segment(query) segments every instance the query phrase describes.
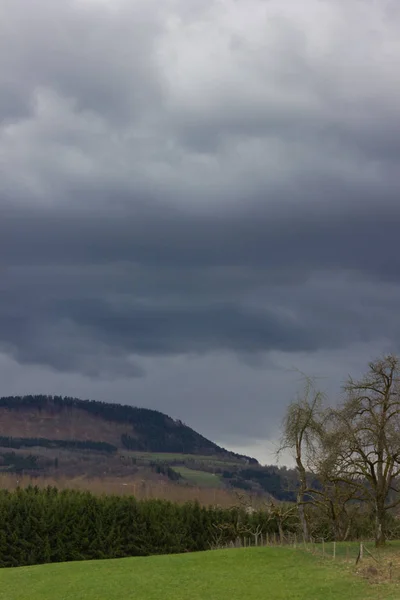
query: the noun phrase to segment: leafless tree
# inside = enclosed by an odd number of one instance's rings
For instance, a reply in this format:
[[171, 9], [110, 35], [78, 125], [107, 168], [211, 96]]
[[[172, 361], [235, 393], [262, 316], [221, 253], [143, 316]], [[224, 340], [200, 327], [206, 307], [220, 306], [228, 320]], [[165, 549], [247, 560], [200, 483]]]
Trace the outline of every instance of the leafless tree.
[[323, 434], [323, 426], [324, 416], [322, 403], [324, 397], [322, 392], [316, 389], [314, 379], [304, 376], [305, 381], [303, 393], [289, 406], [283, 422], [281, 442], [278, 452], [278, 456], [284, 451], [289, 450], [295, 460], [298, 477], [297, 500], [297, 507], [303, 536], [305, 541], [309, 541], [309, 525], [305, 506], [310, 500], [309, 474], [311, 465], [316, 462]]
[[359, 482], [354, 474], [347, 476], [346, 482], [337, 477], [339, 456], [337, 439], [339, 434], [335, 426], [332, 411], [323, 408], [324, 394], [316, 388], [313, 378], [304, 376], [304, 390], [289, 407], [284, 420], [280, 451], [290, 450], [295, 460], [298, 477], [297, 498], [297, 506], [303, 537], [306, 542], [310, 537], [310, 515], [315, 519], [319, 509], [330, 522], [335, 540], [342, 540], [348, 538], [356, 501], [360, 496]]
[[362, 488], [364, 497], [371, 505], [375, 514], [375, 541], [377, 546], [385, 545], [387, 533], [387, 512], [400, 503], [396, 481], [400, 474], [400, 361], [395, 355], [388, 355], [369, 364], [369, 370], [363, 378], [357, 381], [350, 378], [345, 386], [346, 398], [340, 407], [331, 413], [335, 421], [336, 443], [336, 480], [345, 483], [357, 481]]
[[296, 506], [285, 503], [281, 503], [275, 502], [271, 500], [267, 505], [267, 512], [269, 521], [275, 521], [277, 525], [278, 529], [279, 537], [281, 544], [284, 540], [284, 528], [288, 521], [290, 521], [296, 509]]
[[352, 481], [344, 482], [337, 479], [330, 472], [326, 475], [321, 471], [318, 476], [319, 487], [308, 490], [311, 498], [310, 503], [313, 509], [313, 520], [317, 518], [318, 511], [329, 521], [331, 528], [333, 538], [337, 541], [345, 541], [350, 534], [353, 522], [359, 510], [362, 499], [362, 486], [360, 487]]

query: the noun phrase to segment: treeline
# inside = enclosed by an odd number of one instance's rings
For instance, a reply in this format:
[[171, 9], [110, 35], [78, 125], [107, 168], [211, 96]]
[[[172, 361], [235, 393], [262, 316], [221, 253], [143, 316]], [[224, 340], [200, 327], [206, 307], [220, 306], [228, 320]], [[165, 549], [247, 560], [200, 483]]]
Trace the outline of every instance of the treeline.
[[265, 492], [271, 495], [276, 499], [281, 501], [294, 502], [296, 499], [296, 492], [298, 485], [296, 471], [290, 469], [273, 466], [259, 467], [249, 467], [245, 468], [231, 469], [221, 469], [220, 473], [224, 481], [233, 487], [238, 488], [250, 493], [256, 493]]
[[122, 434], [121, 437], [121, 443], [123, 447], [124, 448], [128, 450], [135, 451], [143, 451], [143, 444], [141, 441], [134, 437], [127, 434]]
[[[7, 567], [79, 560], [115, 558], [134, 556], [201, 551], [246, 539], [246, 545], [260, 543], [261, 538], [287, 539], [295, 534], [301, 536], [301, 529], [295, 505], [271, 503], [262, 510], [250, 511], [248, 506], [239, 506], [229, 509], [214, 507], [202, 507], [197, 503], [176, 504], [160, 500], [137, 500], [131, 496], [95, 496], [90, 493], [69, 490], [59, 491], [52, 486], [41, 490], [33, 486], [12, 492], [0, 491], [0, 567]], [[373, 532], [373, 517], [366, 512], [359, 511], [352, 522], [349, 539], [366, 538]], [[314, 514], [312, 531], [314, 539], [329, 538], [330, 532], [329, 522], [321, 511]], [[399, 527], [393, 518], [394, 535], [398, 534]]]
[[114, 558], [207, 550], [217, 543], [233, 541], [241, 535], [249, 536], [251, 528], [259, 526], [263, 533], [277, 531], [276, 525], [262, 512], [250, 515], [240, 508], [232, 510], [200, 507], [196, 502], [181, 505], [159, 500], [136, 501], [132, 496], [105, 496], [97, 497], [87, 492], [59, 491], [55, 488], [40, 489], [35, 486], [10, 492], [0, 491], [0, 566], [7, 567], [79, 560]]
[[13, 396], [0, 398], [0, 407], [4, 407], [10, 410], [21, 410], [25, 408], [34, 408], [40, 411], [45, 410], [59, 410], [71, 408], [79, 409], [106, 420], [131, 425], [136, 435], [125, 441], [132, 446], [124, 444], [127, 448], [141, 451], [175, 453], [212, 455], [219, 454], [226, 454], [257, 464], [256, 460], [229, 452], [195, 431], [180, 421], [172, 418], [158, 411], [118, 404], [89, 400], [81, 400], [76, 398], [44, 395], [29, 395], [25, 396]]
[[151, 469], [158, 474], [164, 475], [165, 476], [172, 481], [177, 481], [182, 480], [182, 476], [176, 471], [167, 464], [158, 462], [151, 461], [150, 464]]
[[117, 452], [117, 447], [106, 442], [86, 440], [85, 441], [73, 440], [62, 440], [42, 438], [18, 438], [14, 437], [0, 436], [0, 447], [19, 449], [26, 447], [64, 448], [67, 449], [92, 450], [103, 452], [112, 453]]
[[35, 471], [40, 468], [38, 462], [38, 457], [30, 454], [28, 455], [20, 455], [14, 452], [0, 453], [0, 464], [6, 471], [16, 473], [22, 473], [28, 471]]

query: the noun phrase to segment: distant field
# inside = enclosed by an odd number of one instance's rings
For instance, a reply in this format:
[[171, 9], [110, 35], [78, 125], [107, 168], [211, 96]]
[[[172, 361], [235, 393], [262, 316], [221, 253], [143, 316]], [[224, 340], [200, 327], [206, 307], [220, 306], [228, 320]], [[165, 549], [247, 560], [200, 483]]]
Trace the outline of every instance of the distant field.
[[194, 470], [184, 466], [176, 466], [172, 469], [180, 474], [186, 481], [193, 485], [209, 487], [221, 487], [221, 479], [216, 475], [212, 473], [207, 472], [198, 470]]
[[215, 486], [213, 481], [213, 487], [206, 485], [184, 485], [174, 482], [144, 480], [140, 478], [140, 474], [135, 477], [117, 477], [105, 476], [101, 478], [73, 477], [44, 477], [34, 478], [26, 475], [22, 476], [18, 474], [0, 473], [0, 488], [4, 489], [13, 490], [19, 486], [24, 487], [31, 485], [42, 488], [53, 486], [61, 490], [66, 489], [84, 490], [96, 494], [134, 495], [138, 499], [156, 498], [180, 503], [197, 501], [202, 505], [217, 504], [225, 508], [237, 505], [238, 500], [235, 491]]
[[236, 460], [231, 458], [226, 460], [216, 456], [195, 455], [191, 454], [171, 453], [158, 453], [148, 452], [130, 451], [122, 450], [121, 453], [130, 456], [135, 457], [139, 459], [153, 461], [175, 461], [184, 462], [189, 461], [202, 462], [206, 464], [219, 466], [236, 465], [234, 466], [243, 465], [243, 462], [238, 459]]
[[191, 554], [90, 562], [68, 563], [0, 570], [0, 600], [196, 600], [314, 600], [399, 600], [400, 590], [396, 584], [371, 584], [340, 563], [320, 559], [303, 551], [283, 548], [257, 548], [242, 550], [228, 550]]

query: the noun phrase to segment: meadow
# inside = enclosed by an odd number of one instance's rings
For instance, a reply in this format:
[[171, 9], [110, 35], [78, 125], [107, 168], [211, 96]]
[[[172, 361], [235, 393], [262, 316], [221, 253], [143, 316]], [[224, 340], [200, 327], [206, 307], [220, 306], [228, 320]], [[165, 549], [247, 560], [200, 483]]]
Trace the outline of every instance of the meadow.
[[341, 561], [325, 560], [301, 549], [269, 547], [267, 548], [231, 549], [189, 554], [66, 563], [0, 570], [0, 600], [161, 600], [244, 600], [258, 600], [265, 598], [281, 600], [399, 600], [400, 588], [398, 583], [376, 583], [355, 572], [355, 567]]

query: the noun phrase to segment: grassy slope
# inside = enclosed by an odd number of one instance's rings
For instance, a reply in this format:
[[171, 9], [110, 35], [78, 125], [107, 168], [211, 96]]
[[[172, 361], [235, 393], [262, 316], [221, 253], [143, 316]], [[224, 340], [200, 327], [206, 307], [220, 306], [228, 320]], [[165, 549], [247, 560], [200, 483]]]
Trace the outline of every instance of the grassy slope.
[[189, 483], [193, 485], [203, 486], [210, 487], [221, 487], [221, 479], [215, 474], [203, 471], [191, 469], [184, 466], [172, 467], [178, 473]]
[[229, 457], [223, 458], [217, 455], [203, 455], [178, 453], [144, 452], [124, 450], [120, 453], [146, 461], [165, 462], [169, 462], [173, 463], [174, 461], [185, 462], [190, 462], [195, 461], [196, 463], [203, 463], [209, 466], [220, 466], [224, 467], [231, 466], [245, 466], [242, 460]]
[[323, 563], [311, 555], [299, 550], [276, 548], [259, 548], [244, 550], [230, 550], [182, 555], [49, 565], [5, 570], [0, 571], [0, 600], [161, 600], [257, 600], [268, 598], [275, 600], [376, 600], [394, 600], [399, 598], [399, 591], [384, 585], [373, 586], [349, 573], [338, 565], [327, 562]]

